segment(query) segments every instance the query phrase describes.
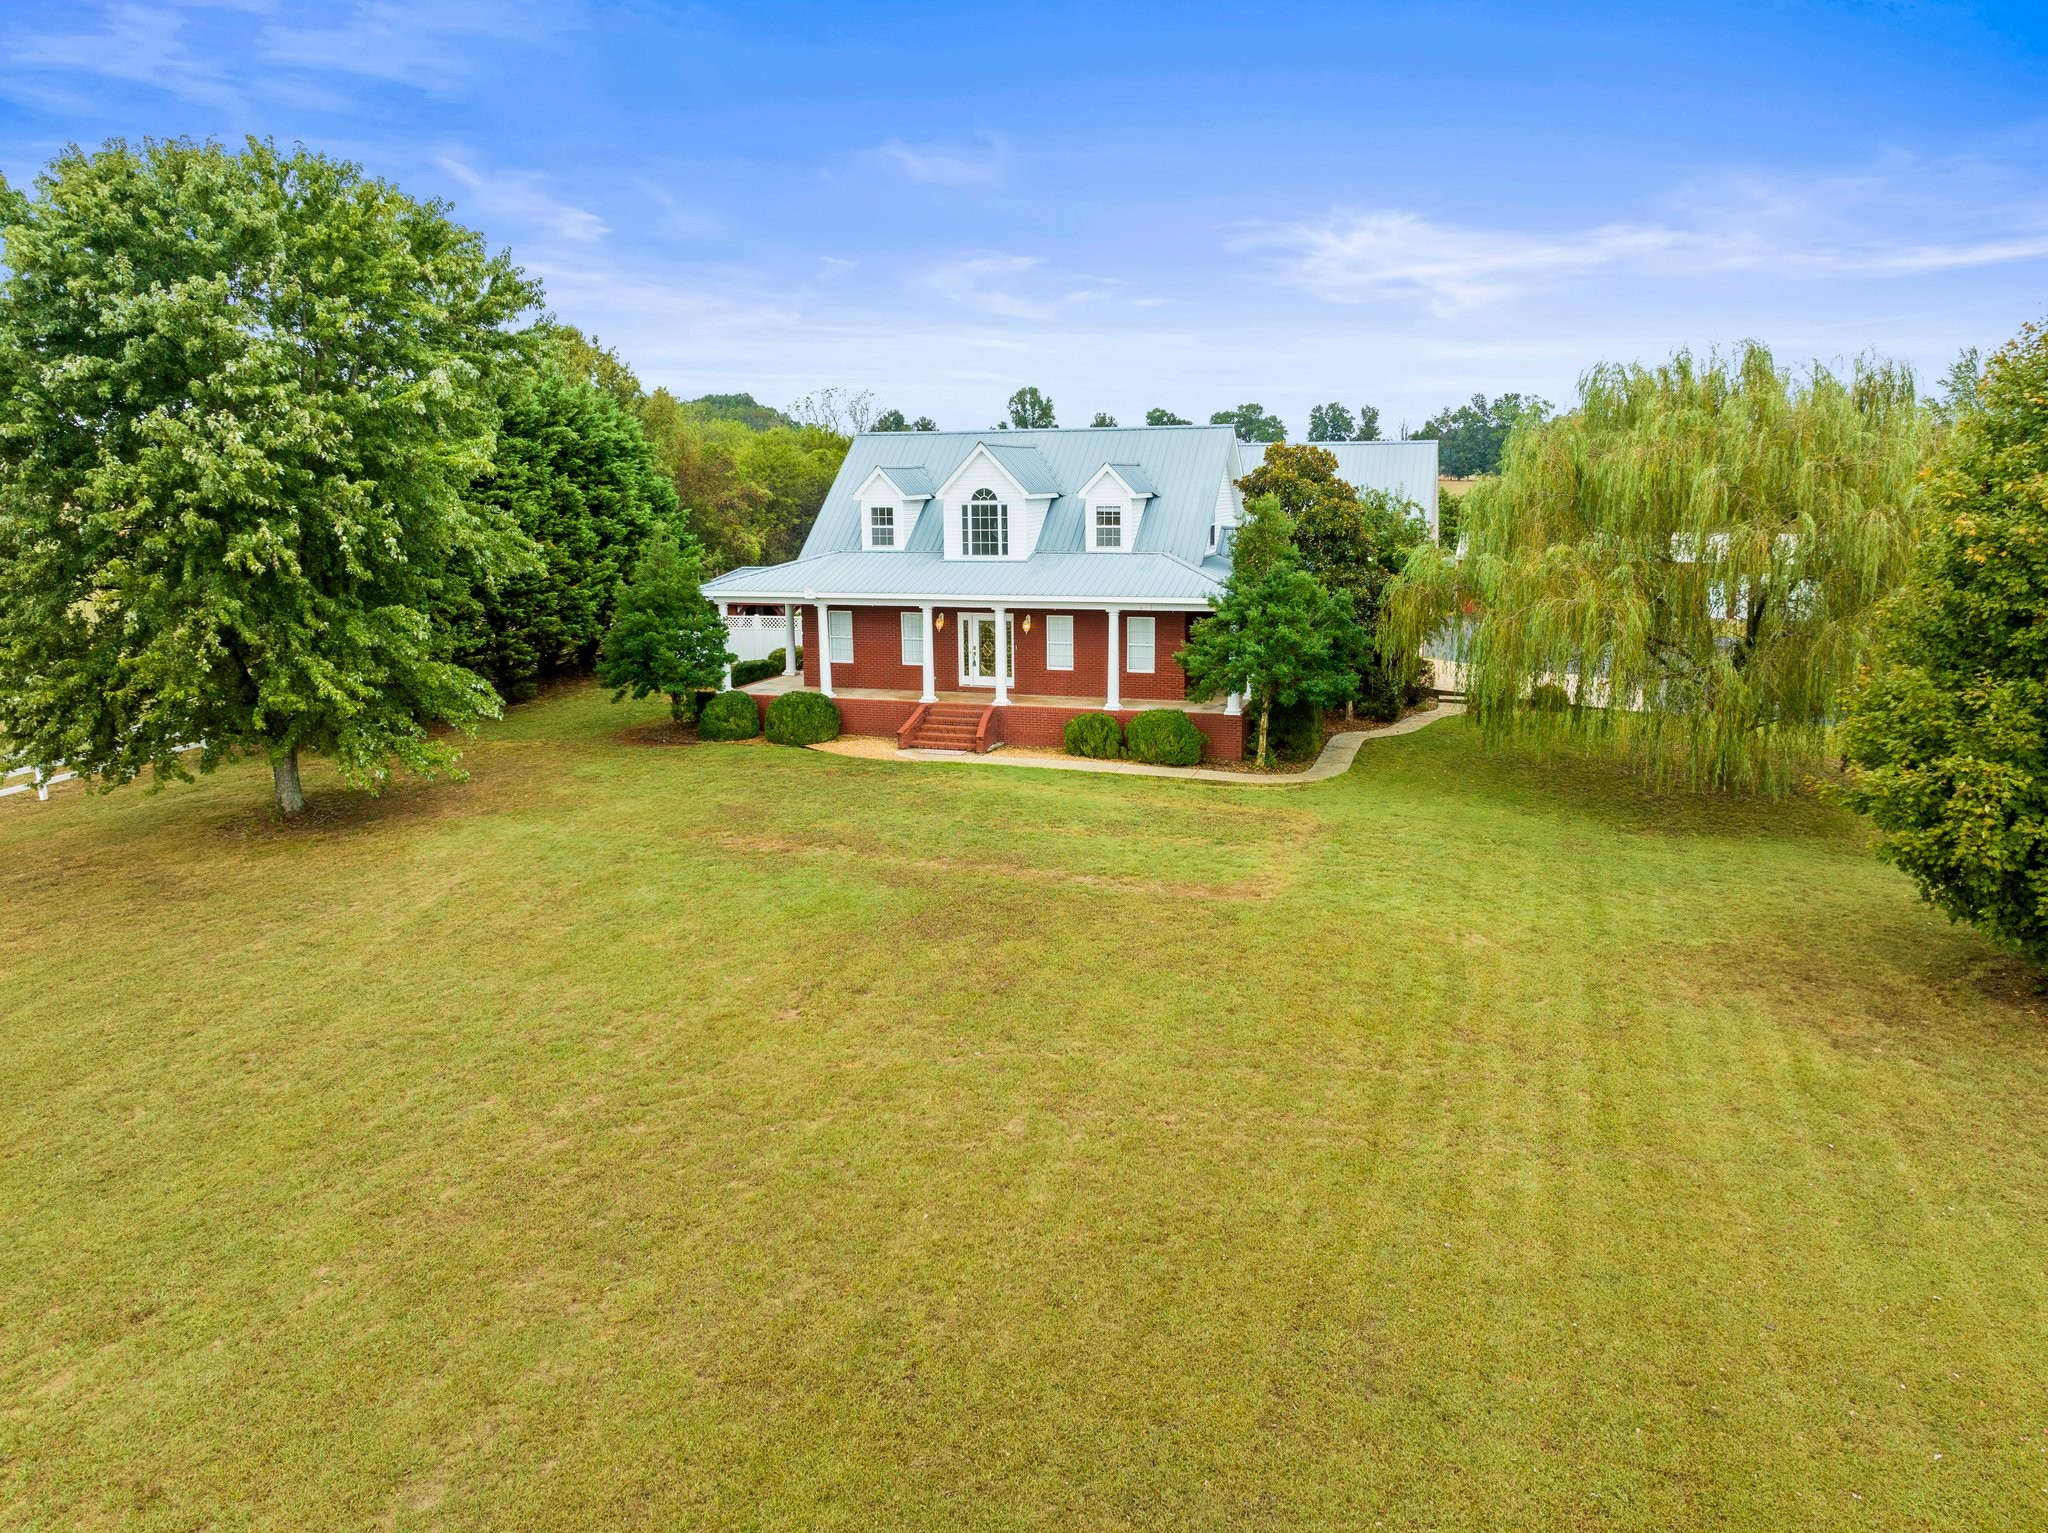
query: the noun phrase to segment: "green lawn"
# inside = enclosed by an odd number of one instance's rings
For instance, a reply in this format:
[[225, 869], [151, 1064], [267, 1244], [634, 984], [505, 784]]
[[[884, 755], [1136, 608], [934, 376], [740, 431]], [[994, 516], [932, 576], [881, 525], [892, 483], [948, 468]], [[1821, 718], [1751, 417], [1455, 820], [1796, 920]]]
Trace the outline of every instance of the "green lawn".
[[615, 709], [581, 689], [518, 710], [469, 750], [472, 781], [349, 800], [315, 772], [315, 824], [275, 828], [260, 766], [169, 791], [0, 801], [0, 1526], [28, 1528], [1113, 1527], [2034, 1527], [2048, 1524], [2048, 986], [1927, 911], [1841, 815], [1813, 804], [1659, 803], [1601, 769], [1484, 752], [1463, 720], [1367, 747], [1347, 778], [1289, 791], [862, 761], [763, 746], [633, 747], [618, 732], [660, 709]]

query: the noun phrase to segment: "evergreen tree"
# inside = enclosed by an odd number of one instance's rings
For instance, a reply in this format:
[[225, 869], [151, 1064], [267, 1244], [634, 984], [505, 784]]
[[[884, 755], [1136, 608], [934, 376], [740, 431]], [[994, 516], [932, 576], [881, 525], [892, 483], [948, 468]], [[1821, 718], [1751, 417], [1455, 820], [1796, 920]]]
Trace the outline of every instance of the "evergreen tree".
[[61, 760], [102, 783], [185, 776], [177, 747], [201, 741], [200, 771], [247, 752], [268, 758], [281, 811], [301, 811], [300, 752], [330, 754], [348, 782], [374, 788], [398, 765], [422, 772], [451, 768], [455, 752], [432, 726], [466, 727], [498, 710], [489, 684], [453, 660], [446, 616], [476, 572], [493, 579], [518, 569], [531, 552], [507, 513], [468, 497], [491, 458], [494, 379], [530, 346], [511, 325], [539, 302], [538, 289], [471, 232], [345, 163], [252, 140], [241, 153], [183, 140], [65, 151], [38, 179], [36, 197], [0, 196], [0, 700], [10, 752], [37, 765]]
[[638, 700], [658, 692], [670, 698], [672, 719], [685, 719], [687, 702], [695, 692], [719, 688], [734, 657], [727, 648], [727, 625], [701, 591], [701, 560], [694, 547], [684, 548], [665, 525], [654, 532], [637, 562], [602, 645], [597, 667], [598, 680], [613, 690], [614, 703], [629, 695]]
[[1931, 476], [1931, 520], [1909, 584], [1883, 613], [1874, 672], [1853, 697], [1841, 736], [1851, 772], [1845, 799], [1876, 824], [1880, 854], [1906, 871], [1929, 899], [1953, 918], [1974, 922], [1996, 941], [2048, 962], [2048, 496], [2048, 332], [2031, 326], [1970, 377], [1969, 401]]
[[479, 498], [504, 510], [537, 548], [536, 563], [480, 590], [463, 632], [462, 660], [488, 676], [508, 700], [532, 696], [541, 677], [588, 668], [613, 613], [628, 561], [657, 524], [673, 516], [677, 501], [674, 485], [660, 470], [636, 419], [606, 393], [545, 366], [513, 385], [502, 415], [494, 465], [478, 485]]
[[1177, 658], [1197, 692], [1230, 691], [1241, 693], [1259, 721], [1255, 759], [1269, 765], [1268, 738], [1272, 707], [1304, 703], [1331, 707], [1349, 697], [1354, 681], [1358, 631], [1347, 599], [1329, 592], [1304, 566], [1293, 548], [1291, 518], [1270, 498], [1254, 503], [1238, 539], [1239, 556], [1221, 594], [1212, 600], [1213, 614], [1195, 626]]

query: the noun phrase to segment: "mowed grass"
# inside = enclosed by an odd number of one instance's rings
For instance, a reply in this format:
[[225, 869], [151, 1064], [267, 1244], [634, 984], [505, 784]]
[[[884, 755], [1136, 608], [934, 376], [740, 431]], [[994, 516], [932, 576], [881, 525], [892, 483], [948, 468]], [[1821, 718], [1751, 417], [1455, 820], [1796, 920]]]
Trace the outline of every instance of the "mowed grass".
[[654, 716], [577, 689], [517, 710], [468, 750], [472, 780], [353, 800], [316, 773], [313, 824], [272, 825], [260, 766], [171, 790], [0, 802], [0, 1526], [31, 1528], [2039, 1527], [2048, 1524], [2048, 988], [1922, 907], [1843, 815], [1811, 803], [1659, 802], [1601, 766], [1486, 751], [1462, 720], [1368, 746], [1344, 779], [1287, 791], [854, 760], [764, 746], [634, 747], [619, 732]]

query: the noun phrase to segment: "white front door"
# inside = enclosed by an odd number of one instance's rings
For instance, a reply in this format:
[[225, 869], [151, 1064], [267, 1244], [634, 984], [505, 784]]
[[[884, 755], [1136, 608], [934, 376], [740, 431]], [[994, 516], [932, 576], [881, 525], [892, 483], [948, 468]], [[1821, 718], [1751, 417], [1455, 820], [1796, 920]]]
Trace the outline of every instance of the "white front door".
[[[994, 615], [990, 613], [963, 614], [959, 627], [961, 644], [960, 673], [962, 685], [994, 687], [996, 678], [997, 654], [997, 631]], [[1007, 684], [1015, 684], [1015, 616], [1008, 616], [1009, 635]]]

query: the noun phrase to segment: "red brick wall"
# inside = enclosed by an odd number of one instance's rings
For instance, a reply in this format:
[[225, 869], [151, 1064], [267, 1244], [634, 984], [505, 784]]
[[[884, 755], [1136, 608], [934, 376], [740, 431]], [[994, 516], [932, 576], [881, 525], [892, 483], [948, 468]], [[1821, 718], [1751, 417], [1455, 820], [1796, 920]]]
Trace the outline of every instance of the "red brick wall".
[[[1066, 721], [1087, 710], [1034, 706], [1012, 705], [997, 711], [996, 722], [1002, 739], [1009, 744], [1057, 749], [1063, 747]], [[1242, 760], [1244, 749], [1243, 717], [1206, 713], [1190, 713], [1190, 719], [1204, 735], [1208, 743], [1205, 759], [1228, 761]], [[1136, 710], [1118, 710], [1114, 716], [1127, 727]]]
[[[1046, 669], [1048, 609], [1015, 609], [1015, 691], [1022, 694], [1101, 698], [1105, 696], [1107, 623], [1102, 611], [1074, 611], [1074, 667], [1063, 672]], [[921, 668], [901, 664], [900, 608], [853, 607], [854, 661], [833, 666], [834, 687], [921, 691]], [[1185, 697], [1184, 674], [1172, 657], [1185, 641], [1190, 614], [1166, 612], [1151, 614], [1155, 622], [1155, 667], [1151, 673], [1121, 671], [1120, 696], [1157, 701], [1182, 701]], [[935, 637], [935, 685], [940, 692], [959, 690], [960, 608], [942, 608], [946, 629]], [[804, 685], [815, 690], [819, 685], [818, 647], [826, 641], [824, 621], [817, 607], [805, 609]], [[1119, 662], [1128, 654], [1127, 643], [1119, 643]], [[1028, 634], [1022, 625], [1027, 614], [1032, 622]]]

